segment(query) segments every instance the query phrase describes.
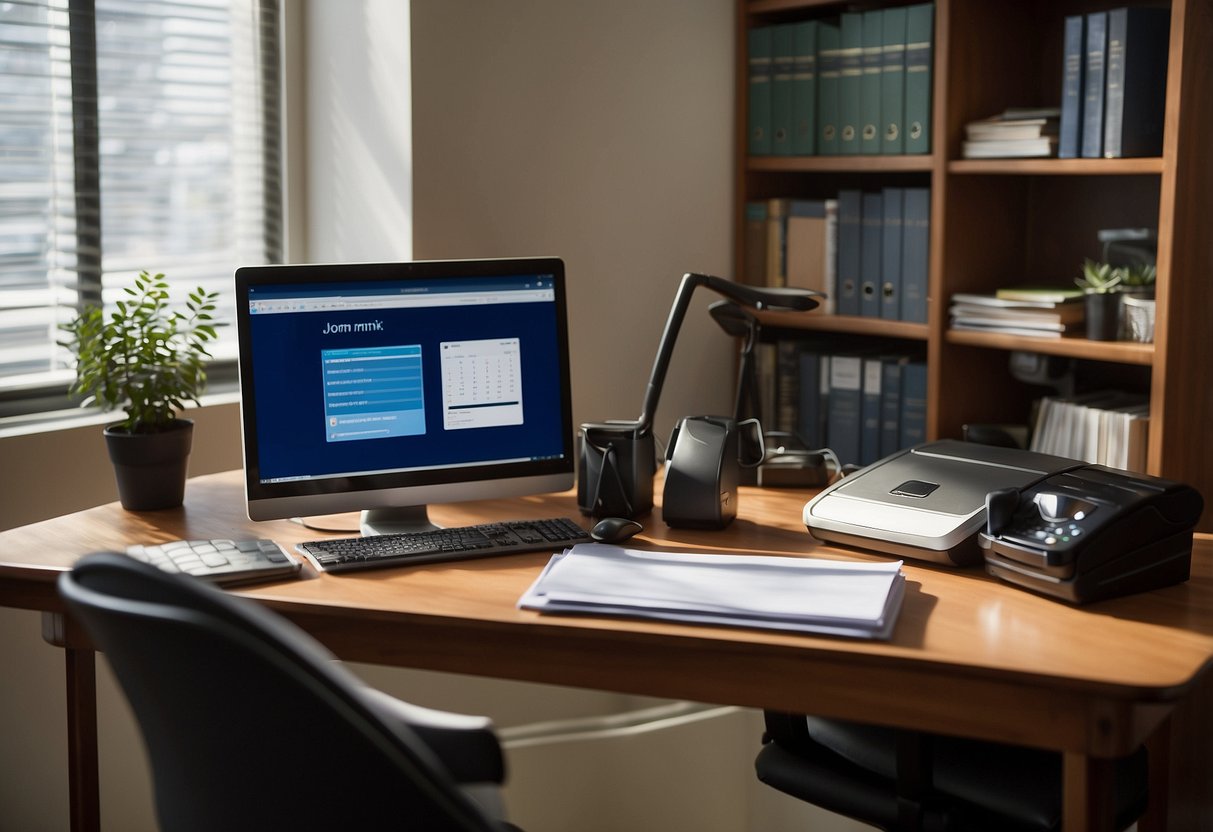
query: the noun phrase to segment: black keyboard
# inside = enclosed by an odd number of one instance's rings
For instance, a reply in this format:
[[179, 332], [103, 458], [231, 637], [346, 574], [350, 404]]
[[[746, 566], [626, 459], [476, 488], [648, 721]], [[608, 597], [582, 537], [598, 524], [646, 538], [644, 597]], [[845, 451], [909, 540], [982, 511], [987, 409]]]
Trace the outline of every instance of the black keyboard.
[[514, 521], [406, 533], [312, 541], [298, 544], [297, 549], [308, 557], [322, 570], [332, 572], [475, 558], [542, 550], [557, 552], [568, 546], [591, 539], [588, 532], [567, 517], [536, 520]]

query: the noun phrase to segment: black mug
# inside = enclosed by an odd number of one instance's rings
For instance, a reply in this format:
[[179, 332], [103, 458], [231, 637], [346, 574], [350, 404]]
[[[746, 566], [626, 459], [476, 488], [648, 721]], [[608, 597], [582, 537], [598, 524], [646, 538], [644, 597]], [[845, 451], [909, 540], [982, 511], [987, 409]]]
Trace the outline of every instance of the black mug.
[[656, 471], [655, 445], [651, 431], [643, 430], [638, 422], [621, 421], [617, 422], [582, 423], [579, 430], [580, 458], [578, 477], [578, 507], [583, 514], [595, 517], [611, 516], [633, 518], [647, 514], [653, 506], [653, 481]]

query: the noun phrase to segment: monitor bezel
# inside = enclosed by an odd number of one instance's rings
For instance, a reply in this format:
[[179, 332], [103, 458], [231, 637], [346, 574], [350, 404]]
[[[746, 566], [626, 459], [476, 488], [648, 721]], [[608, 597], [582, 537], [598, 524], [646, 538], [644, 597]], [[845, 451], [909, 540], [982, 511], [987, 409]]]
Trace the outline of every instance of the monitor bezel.
[[[267, 265], [239, 267], [234, 273], [239, 361], [242, 451], [247, 512], [251, 520], [267, 520], [385, 509], [425, 508], [429, 504], [491, 499], [566, 491], [574, 485], [574, 449], [566, 281], [563, 261], [557, 257], [492, 258], [488, 259]], [[263, 483], [260, 478], [256, 391], [251, 344], [249, 285], [316, 284], [412, 280], [423, 281], [438, 278], [494, 277], [529, 274], [552, 275], [555, 292], [556, 324], [560, 364], [562, 455], [559, 459], [516, 462]]]

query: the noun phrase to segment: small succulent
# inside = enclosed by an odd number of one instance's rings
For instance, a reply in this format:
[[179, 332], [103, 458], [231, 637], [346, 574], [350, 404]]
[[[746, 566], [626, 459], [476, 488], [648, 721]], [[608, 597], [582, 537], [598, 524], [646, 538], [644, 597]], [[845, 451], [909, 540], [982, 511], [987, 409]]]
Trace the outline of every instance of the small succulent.
[[1120, 285], [1125, 282], [1126, 274], [1125, 268], [1115, 267], [1107, 263], [1102, 263], [1086, 259], [1082, 267], [1082, 276], [1075, 279], [1075, 284], [1087, 293], [1100, 294], [1120, 291]]
[[1121, 268], [1124, 273], [1123, 285], [1129, 287], [1142, 287], [1153, 286], [1156, 280], [1157, 272], [1155, 265], [1142, 265], [1138, 266], [1126, 266]]

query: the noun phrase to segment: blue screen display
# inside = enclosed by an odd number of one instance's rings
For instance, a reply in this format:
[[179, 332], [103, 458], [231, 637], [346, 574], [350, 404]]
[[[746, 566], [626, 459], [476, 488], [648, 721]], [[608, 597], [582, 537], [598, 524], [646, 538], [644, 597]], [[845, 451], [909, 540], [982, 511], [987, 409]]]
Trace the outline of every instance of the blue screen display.
[[254, 403], [257, 481], [267, 484], [559, 459], [569, 454], [565, 443], [566, 369], [562, 366], [565, 332], [552, 275], [401, 278], [389, 280], [252, 284], [240, 300], [247, 303], [247, 332], [242, 333], [242, 383], [255, 386], [245, 400]]

